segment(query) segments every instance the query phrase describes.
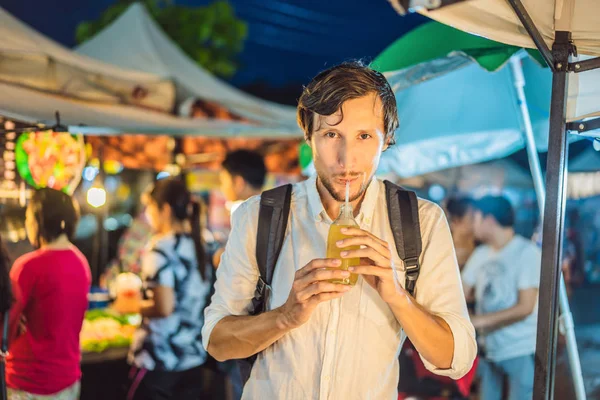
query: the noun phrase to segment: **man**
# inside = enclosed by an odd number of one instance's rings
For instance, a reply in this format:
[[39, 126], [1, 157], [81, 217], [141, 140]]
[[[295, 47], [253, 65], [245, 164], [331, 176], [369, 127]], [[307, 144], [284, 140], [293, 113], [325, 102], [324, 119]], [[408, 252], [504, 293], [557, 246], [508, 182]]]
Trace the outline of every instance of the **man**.
[[485, 362], [480, 363], [480, 374], [482, 378], [482, 400], [500, 399], [502, 394], [503, 377], [508, 376], [510, 392], [509, 400], [532, 399], [534, 368], [534, 356], [536, 345], [537, 306], [541, 259], [541, 253], [535, 243], [515, 234], [513, 227], [514, 223], [514, 212], [510, 203], [506, 198], [489, 196], [481, 199], [475, 203], [474, 226], [475, 235], [484, 244], [477, 248], [467, 263], [462, 274], [465, 293], [468, 297], [474, 292], [477, 315], [472, 318], [473, 326], [484, 333], [485, 345]]
[[[383, 75], [359, 63], [345, 63], [320, 73], [304, 90], [298, 105], [298, 120], [312, 151], [317, 176], [294, 185], [287, 233], [274, 274], [268, 312], [255, 316], [248, 315], [259, 274], [255, 253], [259, 198], [253, 197], [240, 206], [233, 216], [233, 229], [218, 272], [215, 294], [207, 311], [202, 337], [204, 345], [217, 360], [245, 358], [259, 353], [244, 389], [242, 399], [397, 399], [398, 351], [407, 334], [429, 369], [439, 374], [459, 378], [470, 369], [476, 352], [473, 328], [469, 321], [449, 229], [441, 208], [420, 199], [419, 210], [423, 248], [415, 300], [402, 288], [404, 281], [403, 265], [397, 254], [388, 218], [384, 184], [374, 176], [381, 154], [392, 142], [398, 123], [394, 93]], [[339, 260], [324, 259], [329, 226], [339, 213], [347, 181], [350, 185], [350, 198], [360, 228], [350, 228], [346, 233], [353, 237], [338, 243], [339, 247], [364, 246], [358, 250], [349, 250], [343, 257], [361, 257], [363, 262], [352, 271], [362, 276], [355, 287], [334, 284], [327, 281], [346, 278], [349, 272], [331, 268], [339, 265]]]
[[[228, 153], [222, 164], [222, 169], [220, 173], [221, 190], [227, 200], [231, 205], [231, 213], [233, 213], [242, 202], [254, 196], [261, 194], [265, 181], [267, 172], [263, 157], [257, 152], [242, 149]], [[214, 252], [213, 259], [213, 265], [218, 268], [224, 248], [219, 248]]]
[[227, 154], [225, 159], [222, 164], [222, 169], [220, 173], [221, 189], [227, 200], [231, 202], [244, 201], [253, 196], [260, 195], [265, 182], [266, 174], [267, 173], [263, 157], [256, 152], [248, 150], [237, 150]]

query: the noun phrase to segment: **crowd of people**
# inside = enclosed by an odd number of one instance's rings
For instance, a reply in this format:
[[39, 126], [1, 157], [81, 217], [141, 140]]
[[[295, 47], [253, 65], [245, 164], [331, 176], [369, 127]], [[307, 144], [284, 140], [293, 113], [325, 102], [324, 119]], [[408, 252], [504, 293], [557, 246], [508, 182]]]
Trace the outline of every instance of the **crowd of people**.
[[[206, 393], [202, 370], [209, 367], [225, 376], [227, 399], [397, 398], [400, 372], [397, 353], [407, 337], [427, 371], [457, 380], [470, 372], [476, 358], [482, 400], [502, 398], [503, 389], [510, 400], [529, 399], [532, 393], [541, 251], [534, 242], [514, 233], [515, 213], [508, 199], [490, 196], [477, 200], [463, 198], [446, 201], [444, 209], [424, 199], [415, 203], [419, 230], [405, 233], [419, 236], [420, 255], [413, 265], [405, 264], [390, 226], [386, 185], [374, 175], [382, 152], [393, 144], [398, 121], [394, 94], [384, 76], [359, 63], [345, 63], [320, 73], [305, 89], [299, 101], [298, 120], [312, 149], [316, 175], [293, 186], [288, 228], [270, 284], [264, 313], [251, 312], [261, 278], [256, 254], [258, 222], [262, 211], [260, 195], [267, 171], [259, 155], [242, 149], [226, 156], [221, 177], [223, 194], [238, 207], [232, 214], [232, 231], [226, 246], [208, 249], [202, 237], [201, 206], [178, 177], [158, 180], [143, 199], [151, 235], [141, 262], [143, 297], [138, 310], [144, 320], [136, 332], [127, 360], [131, 366], [127, 399], [185, 399], [218, 398]], [[79, 337], [91, 282], [89, 265], [72, 242], [80, 211], [72, 197], [52, 189], [35, 190], [26, 212], [27, 236], [36, 250], [12, 262], [0, 253], [0, 314], [9, 316], [9, 354], [6, 360], [9, 399], [77, 399], [81, 380]], [[354, 208], [358, 227], [345, 230], [346, 238], [336, 243], [344, 257], [361, 259], [352, 272], [361, 276], [355, 287], [336, 283], [351, 273], [337, 268], [338, 260], [324, 259], [327, 233], [346, 196]], [[243, 375], [234, 360], [255, 357], [248, 377]], [[405, 285], [413, 278], [414, 292]]]
[[[141, 200], [145, 207], [145, 215], [151, 229], [151, 237], [142, 258], [140, 275], [144, 283], [144, 298], [138, 311], [143, 318], [143, 323], [135, 333], [128, 360], [131, 367], [127, 399], [191, 399], [224, 397], [235, 400], [241, 397], [241, 381], [233, 362], [218, 363], [208, 355], [200, 340], [205, 307], [209, 299], [222, 248], [208, 250], [201, 235], [200, 203], [194, 199], [181, 178], [168, 178], [157, 181]], [[79, 398], [81, 377], [79, 335], [88, 303], [87, 297], [91, 282], [90, 268], [85, 258], [72, 242], [79, 217], [78, 203], [64, 192], [45, 188], [34, 191], [26, 212], [27, 236], [36, 250], [11, 262], [5, 249], [0, 242], [0, 316], [9, 316], [8, 352], [6, 377], [9, 400], [46, 399], [69, 400]], [[244, 149], [229, 153], [223, 163], [222, 190], [230, 202], [238, 202], [260, 193], [266, 178], [266, 169], [261, 155]], [[224, 391], [203, 382], [203, 368], [210, 368], [226, 376]], [[120, 306], [116, 301], [113, 307], [118, 311]]]

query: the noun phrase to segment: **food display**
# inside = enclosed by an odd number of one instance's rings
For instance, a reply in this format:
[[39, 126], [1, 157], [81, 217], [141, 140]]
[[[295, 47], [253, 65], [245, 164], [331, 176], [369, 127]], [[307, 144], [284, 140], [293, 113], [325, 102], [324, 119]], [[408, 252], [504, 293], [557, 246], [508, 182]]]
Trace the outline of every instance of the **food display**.
[[80, 345], [83, 352], [101, 352], [109, 348], [126, 348], [130, 346], [136, 328], [140, 322], [140, 316], [135, 314], [123, 315], [108, 309], [102, 309], [100, 310], [91, 310], [86, 313], [82, 328], [80, 335]]
[[21, 177], [32, 186], [36, 188], [47, 187], [63, 191], [71, 194], [79, 182], [82, 170], [85, 164], [85, 149], [83, 138], [79, 135], [49, 131], [29, 132], [21, 134], [17, 141], [15, 150], [17, 169]]

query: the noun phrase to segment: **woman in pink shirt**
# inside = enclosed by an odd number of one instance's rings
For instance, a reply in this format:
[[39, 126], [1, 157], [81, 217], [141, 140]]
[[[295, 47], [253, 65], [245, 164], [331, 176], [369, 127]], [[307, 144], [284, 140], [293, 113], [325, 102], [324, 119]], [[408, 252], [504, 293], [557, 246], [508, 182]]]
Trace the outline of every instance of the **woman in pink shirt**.
[[88, 302], [86, 297], [90, 287], [91, 277], [89, 266], [85, 258], [71, 242], [79, 218], [78, 207], [71, 197], [59, 191], [45, 188], [34, 192], [26, 212], [26, 229], [30, 241], [37, 250], [16, 259], [10, 274], [15, 301], [10, 312], [10, 328], [9, 355], [7, 359], [8, 400], [37, 399], [75, 400], [79, 397], [81, 373], [79, 335]]

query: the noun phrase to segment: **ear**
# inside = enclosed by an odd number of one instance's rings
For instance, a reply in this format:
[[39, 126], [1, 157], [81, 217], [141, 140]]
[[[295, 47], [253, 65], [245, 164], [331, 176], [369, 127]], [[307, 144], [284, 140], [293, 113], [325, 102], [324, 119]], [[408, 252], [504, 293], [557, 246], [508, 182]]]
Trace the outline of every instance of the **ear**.
[[309, 138], [309, 137], [305, 132], [304, 136], [304, 140], [308, 146], [312, 148], [311, 143], [311, 138]]
[[241, 193], [239, 192], [243, 191], [244, 187], [246, 184], [245, 180], [240, 176], [238, 175], [236, 175], [232, 177], [233, 179], [233, 186], [236, 192]]
[[161, 215], [165, 216], [165, 220], [170, 220], [172, 216], [172, 211], [170, 206], [169, 205], [165, 203], [159, 211]]
[[382, 150], [382, 151], [386, 151], [389, 147], [390, 145], [394, 144], [394, 140], [392, 136], [386, 135], [384, 138], [384, 144]]

